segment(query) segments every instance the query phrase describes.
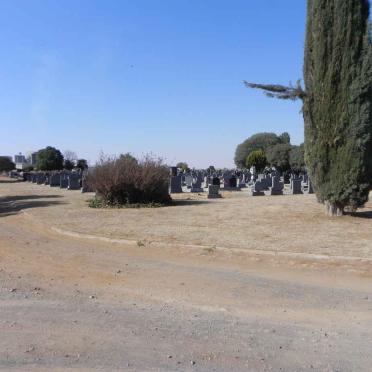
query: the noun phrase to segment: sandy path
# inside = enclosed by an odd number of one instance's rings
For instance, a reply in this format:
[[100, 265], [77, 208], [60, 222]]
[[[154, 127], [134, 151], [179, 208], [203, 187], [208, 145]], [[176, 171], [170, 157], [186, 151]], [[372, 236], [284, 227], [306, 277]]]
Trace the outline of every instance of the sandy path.
[[143, 370], [230, 370], [284, 371], [307, 370], [369, 371], [372, 364], [372, 295], [370, 274], [345, 267], [332, 267], [303, 263], [279, 264], [273, 260], [242, 257], [225, 253], [196, 250], [191, 252], [170, 247], [137, 247], [102, 243], [64, 237], [32, 225], [20, 214], [0, 217], [0, 368], [7, 370]]

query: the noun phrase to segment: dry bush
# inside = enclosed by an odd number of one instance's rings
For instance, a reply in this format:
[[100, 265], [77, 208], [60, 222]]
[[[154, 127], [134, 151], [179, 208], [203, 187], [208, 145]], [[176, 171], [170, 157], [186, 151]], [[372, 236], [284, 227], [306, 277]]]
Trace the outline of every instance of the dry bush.
[[87, 184], [96, 192], [97, 196], [101, 197], [107, 205], [124, 205], [137, 204], [166, 203], [170, 201], [169, 188], [169, 169], [161, 160], [148, 155], [142, 159], [138, 160], [127, 154], [119, 157], [109, 157], [101, 156], [101, 158], [94, 168], [90, 169], [87, 176]]

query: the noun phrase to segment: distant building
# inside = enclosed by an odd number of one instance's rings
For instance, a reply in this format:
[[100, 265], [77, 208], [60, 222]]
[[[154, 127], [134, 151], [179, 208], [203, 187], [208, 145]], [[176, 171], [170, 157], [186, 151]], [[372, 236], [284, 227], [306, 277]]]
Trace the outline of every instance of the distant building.
[[37, 152], [33, 152], [32, 154], [31, 152], [30, 160], [29, 160], [31, 165], [34, 166], [36, 165], [37, 161], [37, 157], [38, 153]]
[[20, 154], [14, 156], [14, 162], [17, 164], [22, 164], [27, 163], [25, 155], [22, 155], [22, 153], [18, 153]]

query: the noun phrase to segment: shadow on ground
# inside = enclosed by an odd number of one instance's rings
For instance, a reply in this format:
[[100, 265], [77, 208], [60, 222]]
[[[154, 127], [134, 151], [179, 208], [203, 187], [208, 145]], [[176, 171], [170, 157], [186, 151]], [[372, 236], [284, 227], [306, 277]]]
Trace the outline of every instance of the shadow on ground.
[[55, 200], [47, 200], [52, 199], [60, 198], [63, 196], [57, 195], [24, 195], [22, 196], [0, 197], [0, 217], [4, 217], [16, 214], [20, 212], [21, 210], [26, 209], [44, 207], [54, 205], [67, 204], [61, 201]]
[[208, 200], [193, 200], [189, 199], [175, 200], [173, 199], [169, 206], [180, 206], [197, 205], [201, 205], [206, 204], [211, 202]]
[[357, 212], [347, 213], [347, 214], [353, 217], [367, 219], [372, 219], [372, 211], [359, 211], [361, 212]]

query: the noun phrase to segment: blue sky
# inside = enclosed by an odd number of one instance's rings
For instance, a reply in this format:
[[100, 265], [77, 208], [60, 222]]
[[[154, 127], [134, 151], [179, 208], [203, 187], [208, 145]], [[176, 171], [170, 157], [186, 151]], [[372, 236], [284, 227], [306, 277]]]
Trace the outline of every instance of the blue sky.
[[62, 150], [71, 150], [93, 163], [102, 151], [107, 154], [130, 152], [137, 156], [151, 152], [164, 158], [170, 164], [185, 160], [190, 166], [205, 167], [212, 164], [219, 167], [232, 166], [235, 146], [254, 133], [262, 131], [289, 132], [294, 144], [303, 142], [303, 125], [300, 103], [284, 102], [265, 98], [261, 92], [248, 90], [241, 81], [287, 83], [301, 78], [306, 9], [305, 0], [88, 0], [1, 0], [0, 5], [0, 122], [2, 136], [0, 155], [11, 155], [52, 145]]

